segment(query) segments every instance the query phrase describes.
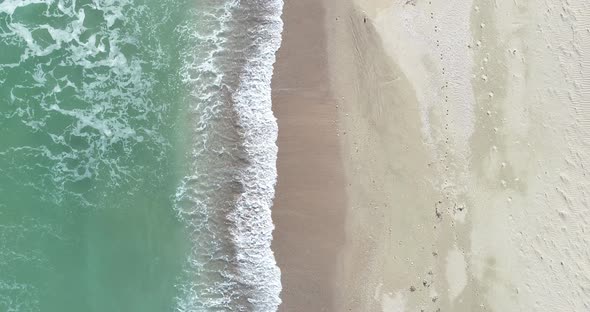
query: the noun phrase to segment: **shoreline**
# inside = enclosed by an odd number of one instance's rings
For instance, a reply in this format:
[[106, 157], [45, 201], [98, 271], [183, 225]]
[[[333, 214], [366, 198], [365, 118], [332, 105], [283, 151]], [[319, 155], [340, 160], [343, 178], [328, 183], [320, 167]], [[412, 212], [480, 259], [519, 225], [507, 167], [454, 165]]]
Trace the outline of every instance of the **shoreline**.
[[302, 0], [294, 2], [285, 2], [283, 14], [284, 27], [282, 45], [277, 54], [272, 85], [273, 111], [278, 120], [279, 132], [277, 143], [279, 147], [277, 165], [278, 178], [272, 214], [275, 228], [272, 246], [279, 267], [282, 273], [282, 304], [278, 311], [335, 311], [334, 307], [336, 263], [344, 241], [344, 220], [346, 213], [346, 194], [344, 188], [345, 179], [341, 160], [341, 148], [337, 133], [338, 113], [330, 87], [324, 27], [324, 11], [322, 1]]

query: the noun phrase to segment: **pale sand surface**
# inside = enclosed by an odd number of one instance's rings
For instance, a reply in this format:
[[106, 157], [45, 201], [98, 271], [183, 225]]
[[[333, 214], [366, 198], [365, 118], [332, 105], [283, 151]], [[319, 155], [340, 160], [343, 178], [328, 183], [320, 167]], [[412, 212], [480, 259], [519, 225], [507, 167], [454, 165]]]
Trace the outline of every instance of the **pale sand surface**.
[[590, 311], [590, 301], [590, 57], [590, 5], [581, 0], [562, 1], [398, 0], [323, 0], [324, 12], [319, 7], [320, 1], [288, 1], [285, 12], [286, 30], [275, 82], [275, 109], [280, 125], [279, 183], [274, 213], [277, 227], [274, 245], [283, 274], [283, 311], [528, 311]]

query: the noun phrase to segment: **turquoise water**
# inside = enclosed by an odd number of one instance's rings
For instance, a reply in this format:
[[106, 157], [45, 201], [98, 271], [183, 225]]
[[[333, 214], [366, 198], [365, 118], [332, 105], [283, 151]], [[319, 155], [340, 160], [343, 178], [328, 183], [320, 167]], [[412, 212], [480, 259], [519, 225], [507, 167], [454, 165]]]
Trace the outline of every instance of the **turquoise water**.
[[276, 123], [270, 109], [270, 77], [282, 25], [279, 18], [282, 4], [278, 1], [98, 0], [0, 0], [0, 312], [48, 311], [273, 311], [279, 303], [280, 275], [269, 247], [273, 227], [269, 213], [276, 179]]

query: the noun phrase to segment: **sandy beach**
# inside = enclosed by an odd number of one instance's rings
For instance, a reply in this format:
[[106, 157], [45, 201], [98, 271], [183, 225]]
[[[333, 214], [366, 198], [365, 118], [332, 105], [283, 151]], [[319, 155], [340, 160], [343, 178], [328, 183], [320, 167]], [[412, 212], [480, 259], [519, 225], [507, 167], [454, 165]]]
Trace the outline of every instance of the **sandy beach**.
[[273, 245], [279, 267], [285, 268], [282, 273], [283, 290], [281, 311], [335, 311], [332, 298], [336, 295], [335, 280], [337, 256], [344, 243], [344, 222], [346, 214], [346, 196], [344, 192], [344, 172], [342, 164], [340, 143], [337, 133], [338, 112], [330, 88], [323, 23], [324, 13], [321, 2], [313, 0], [289, 2], [285, 3], [283, 43], [278, 55], [273, 82], [273, 109], [279, 124], [278, 184], [273, 213], [274, 222], [277, 228], [274, 234]]
[[276, 226], [273, 247], [283, 277], [282, 311], [586, 311], [590, 309], [590, 217], [588, 213], [590, 198], [590, 83], [587, 79], [590, 61], [590, 7], [582, 0], [537, 3], [423, 0], [303, 0], [286, 2], [284, 13], [285, 28], [273, 79], [273, 109], [279, 124], [278, 185], [272, 214]]

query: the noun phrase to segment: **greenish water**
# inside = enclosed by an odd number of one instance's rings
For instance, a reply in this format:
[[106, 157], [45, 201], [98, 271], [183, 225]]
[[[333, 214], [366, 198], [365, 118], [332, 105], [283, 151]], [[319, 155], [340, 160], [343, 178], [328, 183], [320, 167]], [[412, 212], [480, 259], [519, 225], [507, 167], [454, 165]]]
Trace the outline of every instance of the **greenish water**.
[[171, 311], [190, 246], [189, 239], [173, 208], [173, 195], [180, 179], [184, 173], [181, 112], [185, 109], [182, 97], [179, 54], [179, 34], [173, 30], [191, 4], [187, 1], [164, 2], [160, 1], [5, 1], [0, 4], [0, 311], [77, 311]]
[[274, 55], [280, 43], [282, 0], [0, 0], [0, 312], [26, 312], [275, 311], [280, 303], [280, 274], [270, 247], [273, 227], [270, 212], [276, 179], [277, 125], [271, 110], [270, 84]]

